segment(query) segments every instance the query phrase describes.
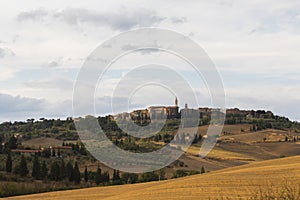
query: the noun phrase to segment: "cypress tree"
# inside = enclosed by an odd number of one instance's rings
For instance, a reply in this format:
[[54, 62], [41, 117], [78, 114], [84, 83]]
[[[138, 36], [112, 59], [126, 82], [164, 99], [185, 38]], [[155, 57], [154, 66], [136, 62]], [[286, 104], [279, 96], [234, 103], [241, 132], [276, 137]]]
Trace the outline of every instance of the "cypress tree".
[[88, 182], [89, 176], [88, 178], [88, 173], [87, 166], [85, 166], [84, 177], [85, 182]]
[[104, 182], [108, 183], [110, 180], [110, 176], [108, 172], [106, 170], [105, 174], [104, 172], [105, 180]]
[[206, 172], [204, 166], [202, 166], [201, 169], [201, 174], [205, 173]]
[[101, 179], [102, 175], [101, 174], [101, 170], [98, 164], [97, 172], [94, 178], [95, 180], [95, 182], [97, 185], [101, 183]]
[[6, 161], [6, 171], [10, 173], [11, 171], [12, 173], [12, 160], [11, 155], [12, 154], [8, 153]]
[[54, 148], [52, 151], [52, 157], [55, 157], [56, 156], [56, 152]]
[[42, 164], [40, 177], [42, 178], [40, 179], [45, 179], [48, 175], [48, 170], [45, 160], [44, 160]]
[[120, 184], [121, 183], [120, 179], [121, 181], [119, 170], [114, 170], [113, 177], [113, 184]]
[[71, 162], [69, 161], [66, 166], [66, 175], [68, 179], [70, 182], [73, 181], [73, 167]]
[[78, 164], [79, 163], [75, 162], [73, 173], [73, 179], [75, 183], [80, 183], [81, 180], [80, 173], [78, 166]]
[[61, 153], [60, 149], [58, 149], [57, 156], [57, 157], [61, 157]]
[[32, 173], [32, 177], [36, 178], [34, 179], [39, 179], [40, 177], [40, 173], [41, 175], [40, 170], [40, 165], [39, 161], [38, 156], [35, 156], [33, 162]]
[[58, 162], [55, 162], [51, 164], [50, 174], [50, 178], [53, 180], [58, 181], [60, 180], [60, 164], [59, 166]]
[[16, 149], [17, 147], [17, 139], [13, 136], [11, 136], [8, 142], [8, 148], [11, 149]]
[[60, 179], [62, 180], [66, 178], [66, 168], [64, 160], [61, 160], [60, 167]]
[[23, 156], [22, 154], [20, 162], [18, 166], [17, 173], [22, 177], [26, 176], [29, 172], [27, 166], [27, 162], [25, 156], [24, 158], [24, 154]]
[[4, 152], [3, 151], [3, 147], [2, 145], [3, 139], [3, 137], [4, 136], [0, 135], [0, 153]]

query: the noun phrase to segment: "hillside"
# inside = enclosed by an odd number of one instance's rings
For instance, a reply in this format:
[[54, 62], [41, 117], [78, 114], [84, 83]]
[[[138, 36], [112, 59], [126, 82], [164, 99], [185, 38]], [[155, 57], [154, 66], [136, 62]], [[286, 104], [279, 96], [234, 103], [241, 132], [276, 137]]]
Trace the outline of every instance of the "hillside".
[[[29, 119], [25, 122], [5, 122], [0, 125], [0, 197], [5, 197], [63, 190], [135, 183], [141, 183], [176, 178], [198, 174], [202, 171], [213, 172], [234, 167], [267, 160], [300, 155], [300, 126], [299, 122], [293, 122], [284, 117], [278, 117], [270, 112], [260, 111], [241, 111], [237, 109], [229, 109], [223, 130], [213, 150], [204, 158], [199, 158], [199, 152], [207, 132], [210, 113], [209, 109], [201, 110], [200, 122], [197, 133], [192, 142], [192, 146], [176, 161], [160, 170], [151, 173], [131, 174], [118, 171], [98, 162], [88, 151], [78, 137], [73, 118], [69, 118], [65, 120], [55, 119]], [[112, 116], [96, 118], [109, 139], [116, 145], [124, 150], [139, 153], [151, 152], [161, 148], [173, 140], [179, 140], [184, 143], [190, 141], [191, 128], [186, 126], [178, 132], [180, 119], [168, 119], [160, 132], [147, 139], [133, 137], [121, 130]], [[87, 116], [84, 120], [91, 120], [94, 116]], [[124, 186], [126, 192], [133, 185]], [[108, 191], [102, 195], [109, 195]], [[143, 187], [142, 183], [139, 187]]]
[[183, 178], [164, 181], [130, 185], [103, 187], [98, 187], [86, 189], [39, 194], [16, 197], [8, 198], [11, 199], [56, 199], [103, 199], [107, 200], [120, 199], [207, 199], [218, 199], [226, 197], [230, 199], [236, 199], [240, 198], [245, 199], [249, 198], [261, 189], [265, 190], [269, 187], [277, 188], [283, 186], [287, 183], [296, 186], [300, 183], [300, 156], [293, 157], [258, 162], [199, 175], [196, 175]]

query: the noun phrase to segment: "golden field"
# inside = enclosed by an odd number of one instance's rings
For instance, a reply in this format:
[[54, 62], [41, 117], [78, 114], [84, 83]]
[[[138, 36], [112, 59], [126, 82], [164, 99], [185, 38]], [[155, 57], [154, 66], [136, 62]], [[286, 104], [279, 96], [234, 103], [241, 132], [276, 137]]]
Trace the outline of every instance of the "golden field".
[[265, 161], [255, 162], [241, 166], [229, 168], [208, 173], [164, 181], [129, 185], [103, 187], [99, 187], [84, 189], [63, 191], [15, 197], [11, 197], [8, 199], [26, 199], [30, 200], [45, 199], [53, 200], [80, 199], [102, 199], [106, 200], [131, 199], [143, 199], [147, 200], [154, 199], [202, 199], [248, 199], [260, 190], [266, 190], [272, 186], [274, 189], [279, 188], [287, 184], [298, 186], [297, 185], [300, 181], [300, 156], [283, 158]]

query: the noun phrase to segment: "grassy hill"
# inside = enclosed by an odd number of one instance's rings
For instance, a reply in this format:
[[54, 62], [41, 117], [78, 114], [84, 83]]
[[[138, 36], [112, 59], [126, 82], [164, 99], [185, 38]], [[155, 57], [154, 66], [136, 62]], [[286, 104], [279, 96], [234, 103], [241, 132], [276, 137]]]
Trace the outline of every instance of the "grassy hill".
[[[0, 178], [0, 196], [3, 197], [53, 191], [102, 186], [125, 184], [138, 182], [140, 185], [131, 185], [101, 188], [99, 193], [92, 193], [98, 197], [111, 197], [116, 194], [121, 195], [135, 189], [145, 193], [149, 187], [156, 187], [163, 184], [178, 182], [170, 178], [199, 174], [202, 169], [211, 174], [223, 172], [221, 170], [262, 161], [300, 155], [300, 126], [299, 122], [293, 122], [284, 117], [275, 116], [271, 112], [257, 111], [241, 111], [229, 109], [223, 130], [213, 150], [203, 159], [198, 156], [203, 140], [206, 136], [210, 113], [202, 113], [196, 137], [192, 141], [193, 145], [176, 161], [163, 169], [149, 174], [131, 174], [128, 180], [128, 174], [120, 172], [118, 180], [112, 178], [116, 171], [98, 162], [86, 149], [78, 137], [72, 117], [65, 120], [40, 118], [39, 120], [29, 119], [25, 122], [5, 122], [0, 125]], [[179, 119], [169, 119], [161, 131], [150, 138], [136, 138], [128, 135], [119, 128], [111, 116], [96, 118], [111, 141], [125, 151], [137, 152], [151, 152], [161, 148], [172, 140], [188, 140], [193, 128], [186, 126], [177, 133], [179, 126]], [[77, 174], [81, 174], [76, 183], [72, 177], [66, 175], [68, 171], [74, 171], [75, 163], [79, 164]], [[33, 175], [34, 163], [38, 166], [45, 162], [44, 173], [39, 173], [35, 176]], [[22, 176], [20, 171], [26, 167], [20, 167], [22, 158], [22, 153], [27, 163], [27, 173]], [[204, 184], [196, 187], [191, 186], [191, 190], [196, 189], [196, 196], [206, 191]], [[161, 179], [170, 179], [166, 182], [161, 181], [145, 184], [140, 183]], [[11, 169], [7, 168], [10, 162], [6, 162], [11, 154]], [[201, 175], [201, 183], [206, 181], [206, 175]], [[72, 169], [66, 171], [66, 164], [71, 165]], [[100, 183], [98, 177], [99, 173], [102, 177]], [[63, 193], [73, 195], [72, 191]], [[60, 146], [68, 147], [64, 151]], [[101, 174], [98, 170], [98, 165], [101, 169]], [[171, 190], [170, 188], [163, 189], [166, 191]], [[169, 193], [166, 197], [173, 197]], [[84, 120], [90, 120], [91, 116]], [[39, 160], [35, 162], [37, 156]], [[42, 178], [41, 174], [46, 174]], [[29, 153], [38, 151], [38, 153]]]
[[107, 200], [120, 199], [159, 199], [228, 199], [248, 199], [256, 194], [260, 195], [268, 191], [272, 187], [270, 194], [280, 192], [286, 188], [286, 190], [293, 190], [288, 193], [296, 195], [299, 194], [300, 174], [300, 155], [295, 157], [283, 158], [266, 161], [257, 162], [241, 166], [221, 170], [204, 174], [196, 175], [183, 178], [169, 180], [165, 181], [128, 185], [104, 187], [98, 187], [86, 189], [56, 192], [15, 197], [10, 199], [52, 199], [56, 200], [61, 199], [103, 199]]

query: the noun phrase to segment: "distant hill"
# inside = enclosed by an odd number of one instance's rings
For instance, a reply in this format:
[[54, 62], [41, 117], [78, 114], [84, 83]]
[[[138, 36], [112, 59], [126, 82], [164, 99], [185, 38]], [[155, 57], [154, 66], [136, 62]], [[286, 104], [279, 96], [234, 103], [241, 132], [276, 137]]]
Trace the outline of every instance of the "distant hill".
[[[96, 118], [109, 139], [123, 150], [134, 152], [151, 152], [164, 146], [174, 139], [192, 139], [192, 145], [178, 160], [158, 171], [153, 172], [150, 177], [148, 173], [138, 174], [131, 174], [128, 180], [128, 174], [120, 172], [118, 180], [114, 179], [115, 170], [97, 161], [85, 148], [78, 135], [72, 118], [63, 119], [29, 119], [25, 122], [5, 122], [0, 125], [0, 193], [2, 197], [58, 190], [66, 189], [92, 187], [99, 185], [127, 184], [131, 182], [145, 182], [162, 179], [169, 179], [181, 177], [199, 174], [203, 169], [210, 174], [216, 173], [233, 167], [255, 163], [266, 160], [275, 159], [300, 155], [300, 123], [291, 121], [285, 117], [276, 116], [270, 111], [247, 111], [236, 109], [228, 109], [223, 130], [213, 150], [204, 158], [199, 158], [199, 152], [204, 138], [209, 127], [210, 117], [212, 109], [208, 108], [199, 108], [200, 120], [198, 130], [195, 138], [189, 138], [192, 128], [184, 127], [177, 133], [181, 120], [177, 118], [167, 120], [162, 130], [150, 138], [143, 139], [130, 136], [119, 128], [113, 116], [98, 117]], [[75, 166], [76, 161], [78, 165], [78, 169], [81, 174], [80, 184], [76, 183], [64, 173], [60, 173], [60, 170], [65, 171], [65, 164], [70, 163]], [[34, 162], [37, 155], [40, 165], [44, 162], [48, 171], [42, 181], [40, 177], [33, 177]], [[22, 158], [21, 154], [24, 154], [27, 161], [28, 172], [25, 177], [21, 177], [18, 170]], [[132, 187], [144, 188], [144, 184], [135, 185], [117, 186], [119, 193], [125, 192]], [[12, 157], [12, 172], [7, 173], [7, 162], [10, 152]], [[113, 190], [106, 189], [104, 197], [114, 195]], [[166, 182], [147, 183], [145, 188]], [[98, 165], [101, 169], [101, 181], [98, 180]], [[137, 125], [146, 125], [141, 120]], [[89, 177], [87, 182], [83, 177]], [[57, 165], [60, 169], [56, 171]]]

